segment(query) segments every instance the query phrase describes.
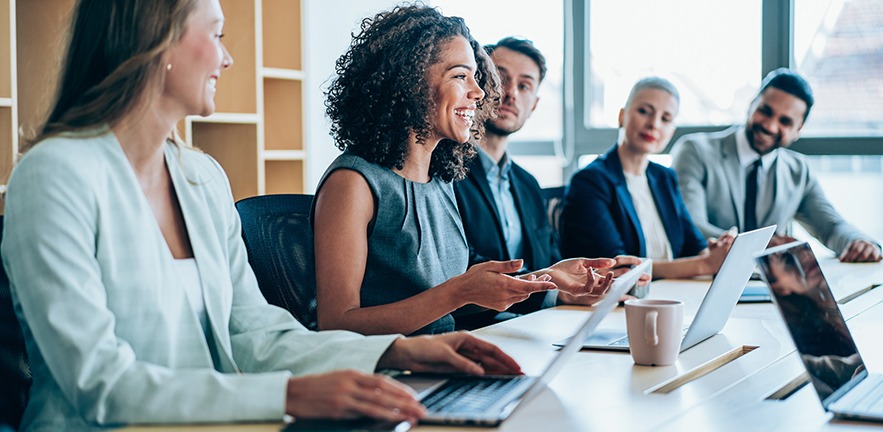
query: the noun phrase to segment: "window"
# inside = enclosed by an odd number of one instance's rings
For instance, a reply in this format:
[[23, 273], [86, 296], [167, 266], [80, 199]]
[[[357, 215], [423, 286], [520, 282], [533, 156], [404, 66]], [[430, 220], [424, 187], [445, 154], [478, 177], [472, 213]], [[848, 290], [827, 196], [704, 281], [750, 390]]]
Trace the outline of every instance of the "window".
[[547, 73], [543, 82], [539, 89], [540, 101], [536, 109], [522, 130], [511, 136], [512, 141], [542, 141], [546, 142], [559, 141], [562, 136], [563, 55], [564, 51], [563, 31], [563, 0], [538, 2], [534, 0], [490, 0], [476, 1], [454, 0], [432, 0], [432, 5], [438, 7], [445, 15], [462, 17], [465, 21], [475, 39], [481, 44], [491, 44], [506, 36], [517, 36], [531, 40], [544, 55], [547, 61]]
[[880, 71], [883, 60], [883, 3], [876, 0], [819, 0], [808, 2], [795, 2], [794, 17], [794, 61], [796, 69], [807, 77], [814, 90], [816, 101], [803, 133], [809, 136], [829, 135], [840, 136], [870, 135], [883, 136], [883, 75]]
[[616, 128], [619, 110], [623, 105], [633, 84], [641, 78], [654, 75], [668, 79], [678, 88], [681, 98], [678, 125], [723, 125], [744, 121], [745, 112], [759, 85], [761, 72], [761, 0], [729, 1], [686, 0], [675, 2], [652, 0], [625, 1], [593, 1], [589, 3], [588, 52], [586, 59], [588, 128]]
[[432, 0], [432, 5], [437, 6], [445, 15], [463, 17], [475, 40], [483, 44], [491, 44], [507, 36], [516, 36], [530, 39], [546, 58], [547, 73], [539, 89], [540, 100], [536, 109], [520, 131], [511, 136], [509, 148], [514, 160], [536, 177], [542, 187], [562, 186], [565, 160], [561, 155], [561, 145], [563, 133], [563, 97], [564, 93], [563, 76], [564, 50], [564, 0], [557, 0], [538, 2], [534, 0], [485, 0], [479, 1], [457, 0]]

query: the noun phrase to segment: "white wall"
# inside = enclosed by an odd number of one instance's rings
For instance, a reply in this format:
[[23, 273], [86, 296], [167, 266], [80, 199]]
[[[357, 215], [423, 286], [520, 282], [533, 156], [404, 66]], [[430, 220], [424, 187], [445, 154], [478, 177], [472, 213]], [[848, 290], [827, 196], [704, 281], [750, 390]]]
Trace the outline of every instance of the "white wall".
[[326, 168], [340, 152], [335, 146], [329, 133], [330, 125], [325, 115], [323, 92], [334, 73], [334, 65], [338, 57], [345, 52], [351, 41], [351, 35], [364, 17], [371, 16], [378, 12], [388, 9], [402, 2], [393, 0], [304, 0], [303, 13], [304, 66], [306, 78], [304, 84], [304, 101], [306, 114], [307, 182], [305, 186], [305, 193], [313, 193]]

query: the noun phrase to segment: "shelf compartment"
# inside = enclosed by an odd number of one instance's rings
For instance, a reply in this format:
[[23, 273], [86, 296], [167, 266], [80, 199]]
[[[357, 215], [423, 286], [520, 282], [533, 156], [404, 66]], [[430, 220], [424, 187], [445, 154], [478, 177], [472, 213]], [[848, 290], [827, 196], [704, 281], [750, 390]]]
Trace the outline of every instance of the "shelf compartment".
[[192, 145], [215, 158], [221, 165], [229, 177], [234, 197], [237, 200], [258, 194], [258, 162], [257, 139], [257, 126], [253, 124], [197, 123], [192, 123]]
[[6, 185], [13, 165], [13, 151], [15, 147], [13, 142], [16, 136], [16, 128], [13, 127], [12, 120], [12, 107], [0, 107], [0, 184]]
[[11, 17], [11, 7], [10, 0], [0, 0], [0, 99], [5, 98], [11, 98], [12, 94], [12, 70], [11, 68], [13, 64], [11, 47], [12, 39], [11, 29], [13, 29]]
[[301, 5], [301, 0], [262, 0], [262, 19], [263, 67], [302, 70]]
[[263, 79], [264, 85], [264, 101], [265, 143], [264, 148], [268, 150], [303, 150], [303, 144], [302, 82], [298, 81], [271, 79]]
[[19, 125], [26, 137], [33, 136], [48, 114], [57, 86], [61, 60], [64, 56], [67, 31], [70, 26], [72, 10], [76, 2], [68, 0], [46, 0], [42, 1], [18, 1], [16, 7], [17, 97], [18, 119]]
[[304, 189], [304, 166], [302, 161], [279, 161], [269, 160], [265, 162], [265, 193], [270, 194], [294, 193], [299, 194], [303, 193]]
[[221, 4], [225, 14], [224, 32], [226, 36], [223, 41], [234, 61], [233, 67], [222, 71], [217, 84], [217, 91], [215, 97], [216, 111], [227, 113], [257, 113], [256, 88], [249, 84], [257, 81], [255, 18], [255, 7], [253, 2], [238, 0], [221, 0]]

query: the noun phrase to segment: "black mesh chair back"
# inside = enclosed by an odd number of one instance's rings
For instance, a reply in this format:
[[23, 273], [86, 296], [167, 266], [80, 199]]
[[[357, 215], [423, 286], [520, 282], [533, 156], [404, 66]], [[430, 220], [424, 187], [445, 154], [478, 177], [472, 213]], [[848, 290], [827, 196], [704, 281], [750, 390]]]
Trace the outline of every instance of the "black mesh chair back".
[[[0, 431], [18, 428], [27, 401], [32, 378], [21, 329], [13, 308], [9, 281], [5, 271], [0, 265], [0, 378], [0, 422]], [[0, 214], [0, 239], [2, 239], [3, 218]]]
[[557, 187], [543, 188], [541, 191], [545, 203], [550, 225], [557, 240], [559, 240], [559, 233], [560, 217], [563, 207], [563, 200], [566, 187], [564, 186]]
[[313, 235], [309, 220], [313, 195], [282, 194], [251, 197], [238, 201], [236, 206], [242, 221], [243, 237], [248, 253], [249, 261], [255, 273], [260, 289], [268, 302], [286, 309], [307, 328], [317, 331], [315, 273], [313, 247]]

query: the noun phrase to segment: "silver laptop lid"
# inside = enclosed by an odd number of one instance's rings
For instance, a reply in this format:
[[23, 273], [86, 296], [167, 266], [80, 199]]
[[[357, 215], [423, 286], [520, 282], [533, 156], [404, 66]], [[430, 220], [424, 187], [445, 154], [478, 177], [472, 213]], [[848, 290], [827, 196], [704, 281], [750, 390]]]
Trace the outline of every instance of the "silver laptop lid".
[[558, 354], [550, 363], [532, 386], [525, 394], [523, 400], [528, 400], [540, 392], [554, 377], [572, 356], [582, 348], [582, 342], [598, 326], [605, 316], [611, 312], [624, 294], [635, 285], [643, 274], [651, 272], [652, 259], [645, 259], [642, 263], [635, 266], [626, 273], [615, 279], [607, 295], [594, 309], [590, 316], [560, 350]]
[[756, 266], [754, 256], [765, 249], [776, 229], [776, 224], [739, 234], [735, 239], [699, 308], [682, 342], [681, 351], [685, 350], [714, 335], [723, 329], [752, 273]]
[[757, 257], [761, 275], [769, 286], [775, 302], [788, 328], [801, 359], [807, 369], [813, 385], [825, 409], [867, 376], [867, 371], [828, 284], [810, 247], [806, 242], [794, 242], [768, 250]]

